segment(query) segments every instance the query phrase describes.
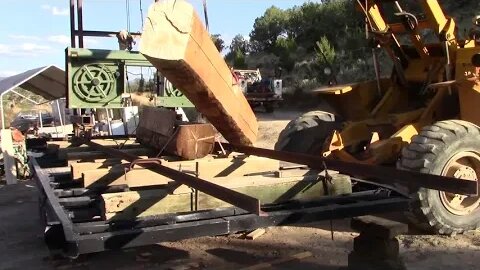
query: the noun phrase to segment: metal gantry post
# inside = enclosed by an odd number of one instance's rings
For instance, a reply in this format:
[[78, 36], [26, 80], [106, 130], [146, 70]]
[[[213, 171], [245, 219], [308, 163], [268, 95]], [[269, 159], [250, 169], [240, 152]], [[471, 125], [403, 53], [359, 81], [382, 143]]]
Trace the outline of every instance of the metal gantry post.
[[75, 0], [70, 0], [70, 23], [71, 47], [74, 48], [76, 47], [75, 34], [76, 29], [75, 28]]
[[77, 7], [78, 25], [78, 32], [79, 48], [84, 48], [84, 42], [83, 23], [83, 0], [77, 0]]

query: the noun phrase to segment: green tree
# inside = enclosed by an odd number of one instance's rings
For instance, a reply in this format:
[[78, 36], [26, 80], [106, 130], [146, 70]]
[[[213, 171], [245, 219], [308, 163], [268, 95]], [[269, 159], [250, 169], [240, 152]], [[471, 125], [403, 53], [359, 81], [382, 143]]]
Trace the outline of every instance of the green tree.
[[244, 69], [248, 68], [247, 62], [246, 59], [248, 55], [250, 52], [250, 45], [249, 41], [245, 39], [242, 35], [238, 34], [233, 39], [229, 47], [230, 51], [227, 54], [225, 58], [230, 65], [237, 69]]
[[256, 19], [254, 25], [253, 29], [250, 35], [251, 42], [255, 45], [253, 50], [258, 51], [272, 50], [276, 42], [279, 37], [287, 35], [287, 24], [289, 20], [289, 12], [285, 11], [274, 6], [267, 9], [263, 16]]
[[317, 61], [322, 65], [330, 65], [334, 63], [336, 54], [335, 55], [335, 50], [331, 44], [326, 36], [324, 36], [315, 44], [317, 45], [316, 49]]
[[219, 52], [222, 52], [225, 48], [225, 42], [222, 38], [220, 34], [214, 34], [210, 36], [212, 37], [211, 38], [217, 48]]
[[246, 55], [250, 52], [250, 42], [243, 37], [242, 35], [238, 34], [232, 40], [230, 47], [230, 51], [235, 51], [233, 52], [239, 51]]
[[248, 67], [246, 60], [246, 56], [240, 51], [234, 51], [233, 54], [233, 60], [232, 64], [233, 68], [238, 69], [247, 69]]

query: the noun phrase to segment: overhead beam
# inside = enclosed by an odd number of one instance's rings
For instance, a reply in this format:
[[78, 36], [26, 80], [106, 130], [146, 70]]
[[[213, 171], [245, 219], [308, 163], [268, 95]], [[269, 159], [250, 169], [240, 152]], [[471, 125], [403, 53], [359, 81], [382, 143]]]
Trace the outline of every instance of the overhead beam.
[[[77, 30], [76, 30], [73, 32], [75, 36], [79, 36], [79, 35], [91, 37], [117, 37], [118, 31], [104, 31], [84, 30], [81, 32]], [[141, 37], [141, 33], [139, 32], [134, 32], [132, 33], [128, 33], [134, 38], [139, 38]]]

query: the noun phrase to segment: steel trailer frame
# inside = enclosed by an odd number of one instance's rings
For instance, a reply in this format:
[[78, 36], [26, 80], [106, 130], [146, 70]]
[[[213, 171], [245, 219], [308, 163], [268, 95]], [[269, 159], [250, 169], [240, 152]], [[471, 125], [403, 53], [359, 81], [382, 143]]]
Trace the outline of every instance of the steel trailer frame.
[[391, 186], [394, 182], [413, 187], [427, 187], [459, 193], [470, 194], [477, 193], [470, 182], [424, 175], [417, 173], [373, 168], [368, 171], [361, 165], [329, 160], [319, 157], [250, 147], [225, 144], [224, 148], [251, 155], [262, 156], [277, 160], [305, 165], [313, 169], [337, 169], [348, 174], [363, 176], [369, 180], [351, 178], [357, 182], [365, 182], [374, 186], [364, 191], [359, 191], [346, 195], [328, 196], [309, 202], [290, 201], [279, 204], [263, 204], [257, 199], [209, 182], [182, 172], [175, 171], [162, 166], [160, 162], [154, 163], [149, 160], [142, 160], [137, 156], [81, 139], [74, 145], [85, 144], [97, 151], [101, 151], [110, 156], [126, 160], [179, 182], [228, 202], [234, 207], [213, 209], [180, 213], [172, 213], [135, 219], [130, 221], [105, 221], [98, 218], [92, 221], [91, 217], [99, 214], [82, 211], [78, 207], [94, 203], [95, 194], [100, 194], [108, 189], [113, 189], [122, 191], [122, 187], [109, 187], [104, 190], [74, 187], [62, 180], [62, 176], [69, 176], [70, 171], [64, 169], [58, 170], [40, 167], [39, 160], [32, 158], [30, 162], [39, 191], [40, 215], [45, 227], [45, 240], [50, 250], [59, 250], [65, 255], [74, 258], [82, 254], [154, 244], [167, 241], [173, 241], [204, 236], [216, 236], [265, 227], [304, 223], [407, 210], [411, 198]]
[[37, 159], [32, 159], [31, 164], [39, 191], [40, 214], [45, 227], [45, 240], [48, 247], [52, 250], [60, 251], [66, 256], [75, 258], [82, 254], [149, 245], [169, 241], [176, 241], [195, 237], [224, 235], [264, 227], [294, 224], [353, 217], [363, 215], [399, 211], [403, 211], [408, 208], [409, 198], [382, 188], [368, 191], [356, 192], [350, 195], [329, 197], [313, 202], [303, 203], [295, 201], [279, 205], [262, 205], [262, 210], [266, 215], [259, 215], [251, 213], [236, 207], [184, 213], [167, 214], [138, 219], [134, 221], [109, 222], [105, 221], [83, 222], [74, 219], [74, 215], [64, 207], [66, 203], [73, 205], [79, 202], [72, 195], [84, 195], [92, 191], [84, 189], [77, 189], [59, 188], [62, 182], [55, 179], [62, 173], [49, 173], [48, 169], [41, 168]]

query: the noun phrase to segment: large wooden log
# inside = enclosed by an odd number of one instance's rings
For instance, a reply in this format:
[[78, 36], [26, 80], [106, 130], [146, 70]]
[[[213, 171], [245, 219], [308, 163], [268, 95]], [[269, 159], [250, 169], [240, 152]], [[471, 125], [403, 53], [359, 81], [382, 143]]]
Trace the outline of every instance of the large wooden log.
[[254, 114], [229, 68], [213, 43], [208, 32], [202, 23], [200, 18], [189, 3], [183, 0], [165, 0], [153, 4], [150, 8], [142, 36], [140, 51], [170, 81], [185, 94], [196, 107], [217, 129], [230, 143], [251, 145], [255, 142], [258, 131], [258, 124]]
[[212, 153], [214, 148], [216, 132], [215, 128], [210, 124], [195, 124], [185, 123], [177, 126], [174, 137], [167, 146], [166, 150], [169, 152], [188, 160], [200, 159]]

